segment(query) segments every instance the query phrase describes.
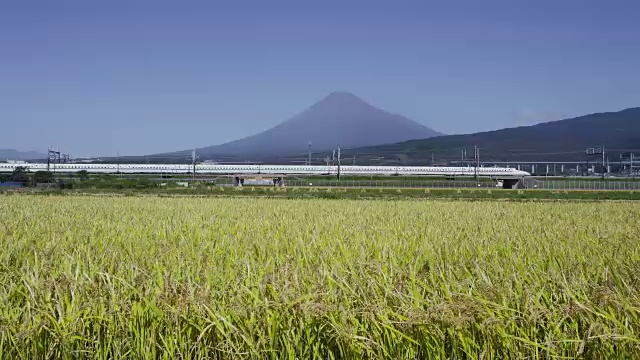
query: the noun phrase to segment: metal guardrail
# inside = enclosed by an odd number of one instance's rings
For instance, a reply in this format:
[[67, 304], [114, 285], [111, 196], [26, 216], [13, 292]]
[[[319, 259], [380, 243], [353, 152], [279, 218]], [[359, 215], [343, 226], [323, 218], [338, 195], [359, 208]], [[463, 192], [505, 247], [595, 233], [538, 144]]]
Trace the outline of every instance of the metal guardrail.
[[411, 180], [389, 181], [363, 180], [339, 180], [299, 181], [286, 181], [286, 186], [291, 186], [306, 187], [310, 186], [321, 187], [347, 187], [370, 188], [496, 188], [496, 184], [492, 182], [485, 182], [445, 180]]
[[561, 190], [620, 190], [625, 191], [640, 190], [640, 181], [606, 180], [599, 181], [595, 180], [580, 180], [576, 179], [564, 180], [548, 180], [526, 179], [524, 181], [524, 187], [528, 189]]
[[[473, 181], [439, 180], [395, 180], [391, 181], [385, 180], [353, 180], [344, 179], [340, 180], [313, 180], [309, 181], [301, 180], [285, 180], [285, 186], [290, 187], [321, 187], [376, 188], [467, 188], [497, 188], [496, 183], [484, 181], [478, 182]], [[217, 181], [215, 185], [222, 186], [229, 186], [232, 182], [224, 181]], [[255, 186], [246, 184], [244, 186]]]
[[[454, 189], [467, 188], [498, 189], [503, 188], [499, 183], [487, 181], [459, 180], [430, 180], [426, 179], [414, 180], [356, 180], [343, 179], [339, 180], [285, 180], [285, 186], [290, 187], [325, 187], [370, 188], [435, 188]], [[595, 191], [606, 190], [610, 190], [629, 191], [636, 190], [640, 191], [640, 181], [622, 181], [618, 180], [614, 181], [582, 180], [550, 180], [524, 179], [518, 188], [525, 189], [562, 190], [591, 190]], [[222, 178], [215, 182], [217, 186], [232, 186], [231, 181]], [[244, 186], [261, 186], [248, 184]]]

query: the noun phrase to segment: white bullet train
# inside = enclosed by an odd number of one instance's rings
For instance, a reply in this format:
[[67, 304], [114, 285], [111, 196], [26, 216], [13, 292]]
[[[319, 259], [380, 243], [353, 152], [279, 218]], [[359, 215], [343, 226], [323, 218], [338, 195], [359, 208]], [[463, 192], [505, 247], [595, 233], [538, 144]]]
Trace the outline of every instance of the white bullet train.
[[[235, 175], [246, 174], [312, 175], [337, 175], [339, 170], [340, 175], [350, 176], [357, 175], [430, 175], [453, 176], [471, 176], [475, 175], [489, 177], [522, 177], [530, 175], [530, 173], [512, 168], [498, 167], [462, 167], [420, 166], [339, 166], [323, 166], [301, 165], [233, 165], [196, 164], [196, 173], [201, 174]], [[64, 173], [70, 173], [84, 171], [92, 173], [167, 174], [183, 174], [193, 172], [193, 165], [183, 164], [89, 164], [71, 163], [69, 164], [49, 164], [49, 170]], [[0, 172], [13, 172], [16, 167], [25, 167], [29, 172], [47, 171], [47, 163], [17, 164], [0, 163]]]

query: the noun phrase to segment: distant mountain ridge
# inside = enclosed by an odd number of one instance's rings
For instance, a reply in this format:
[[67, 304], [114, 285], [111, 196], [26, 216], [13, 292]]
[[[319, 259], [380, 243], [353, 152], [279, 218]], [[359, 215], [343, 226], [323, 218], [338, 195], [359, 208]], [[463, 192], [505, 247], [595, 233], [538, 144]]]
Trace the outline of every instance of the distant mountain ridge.
[[[386, 112], [369, 104], [351, 93], [343, 92], [334, 92], [304, 111], [266, 131], [224, 144], [206, 147], [197, 150], [201, 159], [208, 159], [226, 155], [246, 155], [259, 156], [288, 155], [306, 152], [310, 140], [313, 152], [334, 149], [338, 146], [351, 148], [386, 144], [415, 139], [428, 138], [442, 134], [403, 116]], [[185, 154], [187, 151], [160, 155]]]
[[19, 160], [21, 161], [25, 160], [38, 159], [42, 159], [47, 157], [47, 155], [39, 152], [33, 151], [19, 151], [15, 149], [0, 149], [0, 161], [11, 160]]
[[358, 148], [345, 150], [345, 154], [359, 154], [361, 159], [366, 156], [379, 158], [383, 157], [388, 162], [411, 164], [427, 164], [431, 162], [432, 154], [436, 161], [453, 161], [460, 160], [463, 149], [467, 150], [467, 159], [473, 159], [473, 146], [479, 146], [481, 160], [494, 161], [583, 161], [587, 159], [584, 153], [585, 148], [604, 145], [610, 161], [618, 161], [621, 153], [634, 150], [640, 154], [640, 106], [616, 112], [597, 113], [568, 119], [472, 134], [443, 136], [427, 139], [415, 140], [379, 146]]

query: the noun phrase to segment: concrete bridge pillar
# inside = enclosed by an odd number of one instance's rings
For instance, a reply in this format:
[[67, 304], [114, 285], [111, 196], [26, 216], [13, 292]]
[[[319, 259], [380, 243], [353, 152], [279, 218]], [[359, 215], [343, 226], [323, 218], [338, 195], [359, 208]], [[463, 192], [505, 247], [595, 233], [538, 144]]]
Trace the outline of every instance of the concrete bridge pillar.
[[280, 177], [272, 179], [273, 185], [277, 187], [281, 187], [284, 186], [284, 181], [283, 177]]

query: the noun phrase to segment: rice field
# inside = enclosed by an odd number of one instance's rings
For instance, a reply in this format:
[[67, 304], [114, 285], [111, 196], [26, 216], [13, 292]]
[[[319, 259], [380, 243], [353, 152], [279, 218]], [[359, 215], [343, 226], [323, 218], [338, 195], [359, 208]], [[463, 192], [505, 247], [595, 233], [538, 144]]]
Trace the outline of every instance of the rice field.
[[258, 358], [317, 359], [574, 358], [640, 358], [640, 206], [631, 202], [554, 203], [477, 201], [292, 200], [280, 199], [218, 198], [105, 197], [7, 195], [0, 198], [0, 359], [90, 358], [95, 359], [134, 359]]

